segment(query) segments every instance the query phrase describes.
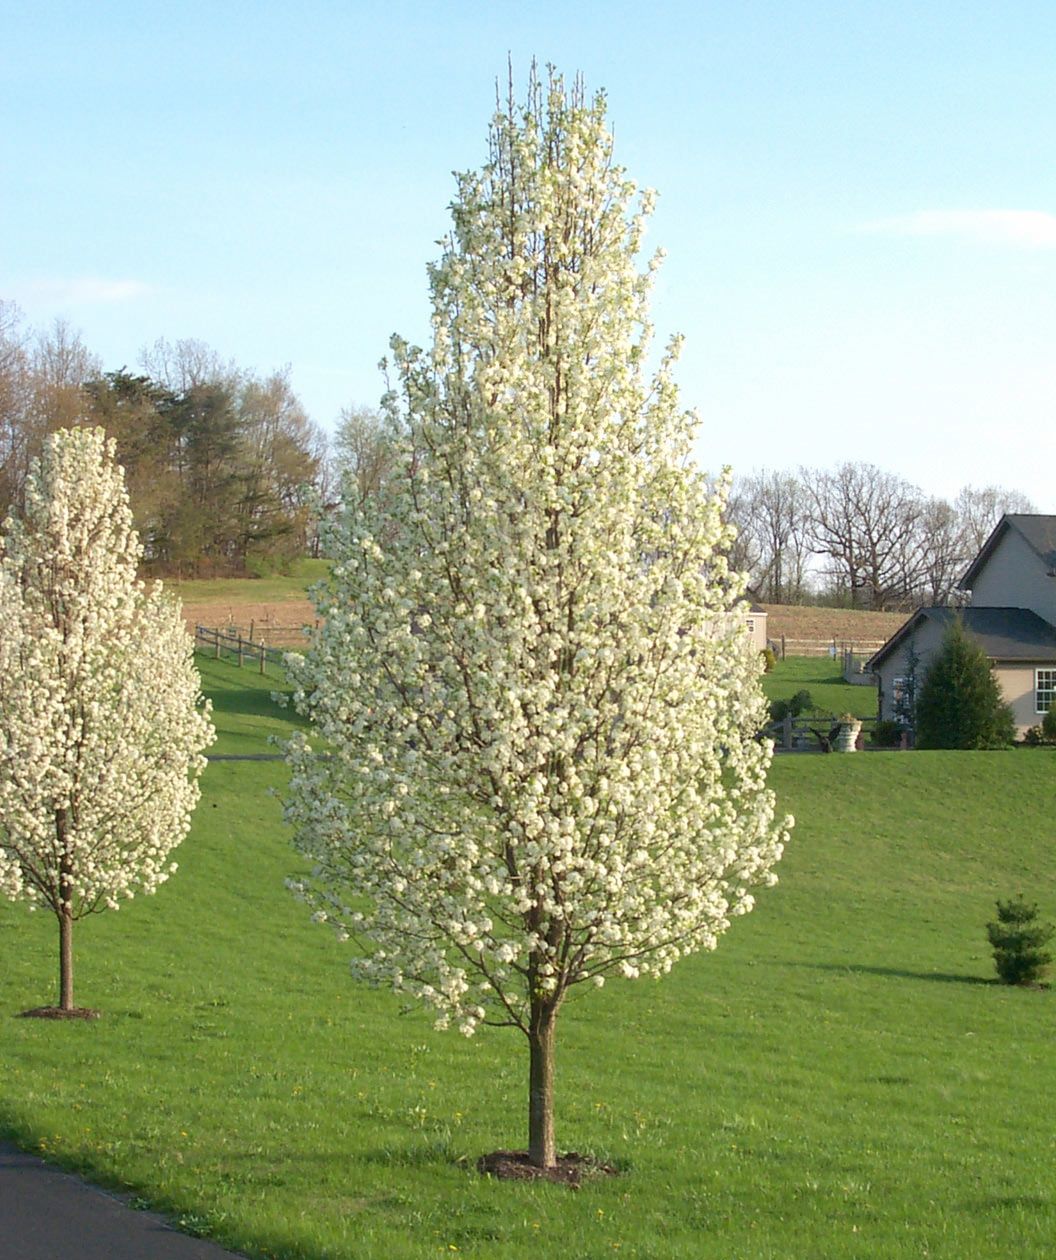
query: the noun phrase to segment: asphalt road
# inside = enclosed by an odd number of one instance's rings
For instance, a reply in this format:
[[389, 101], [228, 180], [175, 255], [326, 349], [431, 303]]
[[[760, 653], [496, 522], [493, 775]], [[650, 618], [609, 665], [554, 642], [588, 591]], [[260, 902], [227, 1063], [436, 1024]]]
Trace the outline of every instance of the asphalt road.
[[133, 1210], [118, 1198], [56, 1169], [8, 1144], [0, 1142], [0, 1260], [230, 1260], [235, 1255], [210, 1242], [180, 1233], [155, 1213]]

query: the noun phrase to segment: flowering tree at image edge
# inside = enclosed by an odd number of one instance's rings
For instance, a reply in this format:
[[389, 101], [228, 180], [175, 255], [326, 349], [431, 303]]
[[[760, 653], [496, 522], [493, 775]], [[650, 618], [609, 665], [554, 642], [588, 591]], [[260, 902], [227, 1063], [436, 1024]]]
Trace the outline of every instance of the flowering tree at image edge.
[[177, 869], [168, 856], [186, 834], [200, 792], [196, 780], [206, 763], [201, 751], [215, 738], [193, 660], [193, 645], [176, 604], [156, 585], [148, 591], [135, 575], [142, 550], [133, 526], [122, 472], [101, 429], [60, 430], [49, 437], [27, 480], [25, 511], [5, 522], [0, 563], [0, 892], [53, 910], [60, 930], [59, 1010], [73, 1012], [72, 925], [76, 920], [142, 892], [151, 893]]
[[533, 80], [525, 108], [510, 105], [493, 119], [489, 161], [480, 173], [460, 175], [451, 236], [431, 273], [433, 344], [428, 352], [392, 340], [399, 387], [387, 400], [397, 444], [397, 469], [377, 495], [322, 522], [331, 576], [312, 593], [322, 623], [306, 656], [290, 659], [296, 702], [326, 744], [325, 756], [296, 736], [286, 749], [292, 772], [285, 812], [312, 872], [293, 883], [317, 915], [363, 946], [351, 962], [354, 974], [414, 996], [469, 1035], [482, 1023], [519, 1027], [530, 1045], [529, 1157], [542, 1168], [554, 1165], [553, 1060], [556, 1016], [570, 987], [665, 973], [684, 954], [714, 947], [733, 917], [752, 908], [751, 886], [770, 883], [792, 820], [778, 821], [765, 777], [773, 749], [755, 738], [767, 713], [758, 682], [761, 664], [734, 609], [744, 582], [725, 562], [732, 535], [722, 521], [727, 480], [714, 490], [689, 461], [696, 417], [680, 409], [671, 373], [679, 342], [672, 342], [652, 380], [645, 375], [651, 271], [634, 265], [652, 195], [641, 195], [612, 160], [603, 99]]

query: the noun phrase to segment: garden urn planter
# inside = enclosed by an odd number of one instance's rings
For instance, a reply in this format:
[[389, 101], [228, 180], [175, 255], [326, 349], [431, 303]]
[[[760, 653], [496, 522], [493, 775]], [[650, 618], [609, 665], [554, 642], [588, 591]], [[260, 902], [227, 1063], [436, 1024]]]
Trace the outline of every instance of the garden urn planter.
[[861, 719], [844, 719], [840, 722], [835, 744], [835, 752], [853, 752], [857, 750], [857, 742], [862, 726]]

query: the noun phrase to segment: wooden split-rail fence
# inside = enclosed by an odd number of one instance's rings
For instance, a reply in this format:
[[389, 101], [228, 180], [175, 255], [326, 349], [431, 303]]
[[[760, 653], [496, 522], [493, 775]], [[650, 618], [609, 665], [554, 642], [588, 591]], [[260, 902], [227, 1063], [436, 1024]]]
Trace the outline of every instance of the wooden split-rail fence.
[[218, 659], [225, 659], [236, 662], [239, 667], [246, 665], [258, 665], [260, 674], [265, 675], [267, 664], [281, 666], [287, 649], [274, 646], [267, 646], [262, 638], [254, 643], [253, 638], [245, 638], [235, 629], [214, 628], [195, 625], [195, 645], [197, 650], [202, 651]]
[[828, 656], [838, 660], [849, 654], [858, 658], [867, 659], [884, 645], [885, 639], [841, 639], [835, 636], [824, 639], [799, 639], [783, 635], [770, 640], [771, 646], [782, 660], [787, 656]]
[[[766, 729], [766, 733], [774, 742], [776, 748], [783, 751], [805, 751], [810, 750], [831, 751], [836, 738], [836, 731], [842, 722], [834, 716], [816, 714], [812, 716], [787, 717], [781, 721], [773, 723]], [[862, 749], [877, 725], [878, 719], [874, 717], [858, 718], [860, 725], [857, 747]]]

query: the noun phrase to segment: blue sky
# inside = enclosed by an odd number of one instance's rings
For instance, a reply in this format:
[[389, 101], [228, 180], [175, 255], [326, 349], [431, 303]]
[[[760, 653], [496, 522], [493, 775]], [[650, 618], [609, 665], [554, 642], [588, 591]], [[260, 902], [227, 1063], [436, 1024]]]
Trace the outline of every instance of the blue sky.
[[293, 383], [314, 418], [329, 427], [343, 404], [375, 405], [383, 387], [376, 365], [394, 331], [420, 342], [428, 333], [425, 264], [436, 256], [454, 186], [450, 172], [482, 163], [495, 85], [510, 52], [521, 81], [533, 56], [606, 91], [619, 161], [661, 195], [647, 243], [669, 250], [652, 306], [658, 337], [683, 332], [682, 397], [703, 414], [700, 460], [712, 470], [728, 462], [739, 472], [867, 459], [940, 495], [991, 481], [1027, 492], [1042, 510], [1056, 511], [1050, 435], [1056, 403], [1056, 4], [1045, 2], [729, 3], [446, 3], [411, 0], [284, 3], [22, 3], [0, 0], [0, 297], [16, 300], [34, 325], [66, 317], [110, 368], [135, 364], [143, 345], [192, 336], [259, 372], [290, 363]]

